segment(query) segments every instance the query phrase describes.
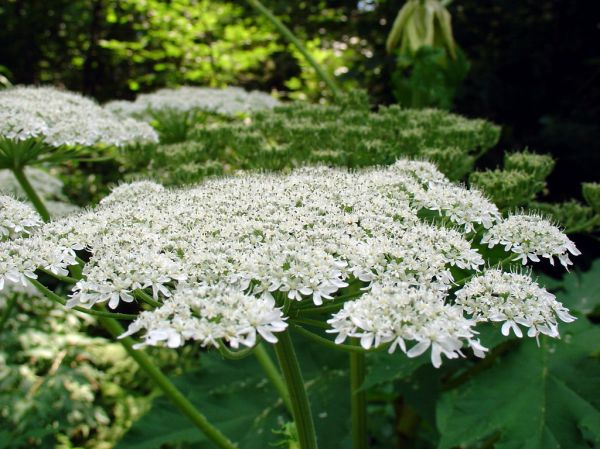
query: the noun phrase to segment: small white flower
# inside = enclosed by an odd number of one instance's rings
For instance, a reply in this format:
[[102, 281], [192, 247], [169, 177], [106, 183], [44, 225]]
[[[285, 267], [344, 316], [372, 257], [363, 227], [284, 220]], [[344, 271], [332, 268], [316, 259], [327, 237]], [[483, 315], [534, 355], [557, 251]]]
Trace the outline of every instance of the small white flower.
[[[476, 322], [464, 318], [461, 308], [444, 304], [444, 295], [439, 291], [404, 283], [393, 286], [374, 285], [370, 291], [357, 300], [345, 303], [343, 309], [336, 313], [328, 322], [332, 328], [326, 332], [337, 333], [336, 343], [340, 343], [349, 337], [359, 338], [362, 347], [368, 349], [392, 342], [388, 351], [393, 352], [398, 346], [409, 357], [418, 357], [431, 347], [431, 362], [437, 369], [442, 363], [442, 355], [451, 358], [462, 356], [461, 349], [464, 344], [473, 347], [478, 356], [486, 349], [473, 340], [475, 332], [472, 328]], [[416, 341], [415, 345], [407, 351], [406, 341]]]

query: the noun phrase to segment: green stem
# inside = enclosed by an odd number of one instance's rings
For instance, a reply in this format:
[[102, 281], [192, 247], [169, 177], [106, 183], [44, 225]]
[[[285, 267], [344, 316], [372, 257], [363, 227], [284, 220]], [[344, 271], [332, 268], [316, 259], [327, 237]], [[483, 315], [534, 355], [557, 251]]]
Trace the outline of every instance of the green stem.
[[290, 322], [290, 329], [299, 334], [321, 345], [328, 347], [332, 349], [339, 350], [346, 352], [357, 353], [361, 353], [378, 352], [385, 349], [389, 347], [389, 345], [382, 345], [376, 348], [371, 349], [367, 350], [359, 346], [353, 345], [342, 344], [338, 344], [305, 329]]
[[[189, 418], [199, 429], [221, 449], [236, 449], [235, 445], [228, 440], [220, 431], [210, 424], [207, 420], [176, 388], [168, 379], [152, 362], [145, 353], [133, 349], [133, 340], [128, 337], [119, 340], [131, 357], [137, 362], [140, 367], [161, 389], [185, 416]], [[97, 316], [100, 323], [115, 337], [119, 337], [124, 331], [116, 319], [136, 319], [135, 315], [99, 311], [91, 309], [84, 309], [77, 306], [72, 309], [85, 313]], [[49, 299], [60, 304], [64, 305], [66, 300], [45, 287], [44, 285], [33, 279], [28, 279], [34, 286]]]
[[325, 306], [313, 307], [315, 308], [298, 309], [294, 311], [296, 316], [322, 315], [331, 312], [336, 312], [343, 307], [343, 303], [336, 303], [334, 304], [329, 304]]
[[134, 296], [154, 308], [160, 307], [161, 303], [155, 300], [149, 295], [144, 291], [140, 289], [138, 289], [134, 291]]
[[[138, 317], [136, 315], [112, 312], [107, 312], [75, 306], [75, 307], [69, 309], [90, 315], [109, 318], [128, 320], [134, 320]], [[29, 282], [41, 293], [47, 298], [63, 306], [66, 306], [66, 299], [58, 295], [36, 280], [28, 278]]]
[[13, 167], [12, 172], [36, 210], [40, 215], [42, 219], [46, 222], [50, 221], [50, 214], [46, 207], [25, 175], [24, 171], [22, 167]]
[[283, 24], [277, 17], [258, 0], [245, 0], [249, 5], [261, 14], [274, 25], [281, 35], [296, 47], [299, 52], [303, 55], [306, 60], [314, 69], [318, 75], [325, 83], [331, 91], [337, 100], [341, 95], [341, 91], [335, 82], [326, 72], [321, 66], [313, 57], [299, 40], [288, 27]]
[[[143, 351], [133, 349], [133, 341], [129, 336], [119, 340], [129, 355], [136, 361], [139, 366], [152, 380], [182, 413], [191, 421], [218, 447], [222, 449], [237, 449], [237, 446], [233, 443], [208, 421], [206, 417], [196, 409], [196, 407], [183, 395], [151, 360]], [[120, 336], [124, 331], [120, 324], [114, 319], [104, 317], [99, 319], [100, 323], [109, 331], [112, 336], [116, 338]]]
[[285, 331], [278, 335], [278, 341], [274, 346], [277, 356], [289, 393], [292, 409], [292, 413], [298, 435], [300, 449], [318, 449], [313, 419], [304, 383], [289, 331]]
[[39, 268], [39, 270], [53, 277], [58, 280], [71, 284], [75, 284], [80, 280], [78, 279], [73, 277], [65, 276], [58, 275], [44, 268]]
[[366, 391], [361, 389], [365, 379], [366, 371], [366, 362], [364, 353], [353, 352], [349, 354], [350, 362], [350, 383], [351, 405], [352, 439], [352, 449], [367, 449], [367, 406]]
[[350, 293], [332, 298], [334, 299], [331, 302], [325, 305], [317, 306], [311, 303], [308, 305], [303, 305], [296, 310], [301, 313], [305, 313], [307, 311], [325, 311], [336, 308], [343, 305], [344, 302], [349, 299], [353, 299], [361, 296], [366, 292], [362, 291]]
[[306, 338], [307, 338], [317, 343], [332, 349], [335, 349], [348, 352], [364, 352], [366, 351], [362, 348], [350, 345], [338, 344], [318, 335], [311, 332], [299, 326], [290, 323], [290, 329]]
[[232, 351], [226, 346], [225, 342], [221, 341], [218, 347], [218, 350], [223, 357], [229, 360], [240, 360], [245, 358], [255, 351], [256, 346], [239, 350]]
[[2, 332], [10, 316], [15, 305], [17, 300], [18, 294], [14, 293], [12, 296], [8, 301], [5, 309], [1, 317], [0, 318], [0, 332]]
[[277, 391], [288, 411], [293, 414], [293, 409], [289, 393], [285, 384], [285, 382], [280, 372], [268, 353], [263, 344], [258, 344], [254, 353], [256, 358], [266, 375]]
[[312, 319], [304, 318], [294, 318], [293, 321], [295, 323], [305, 324], [306, 325], [322, 329], [330, 329], [331, 327], [326, 323], [322, 321]]

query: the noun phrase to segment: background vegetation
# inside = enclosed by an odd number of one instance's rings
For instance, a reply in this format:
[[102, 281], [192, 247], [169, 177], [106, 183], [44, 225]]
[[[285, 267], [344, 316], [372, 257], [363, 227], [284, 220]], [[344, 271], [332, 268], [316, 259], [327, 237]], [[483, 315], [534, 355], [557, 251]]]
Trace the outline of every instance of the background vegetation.
[[[597, 214], [581, 195], [580, 182], [597, 181], [600, 164], [600, 56], [597, 2], [561, 0], [449, 1], [459, 55], [458, 75], [439, 77], [445, 56], [430, 48], [408, 60], [386, 52], [384, 43], [403, 1], [264, 1], [301, 39], [345, 91], [367, 90], [369, 99], [356, 95], [336, 106], [312, 69], [275, 29], [244, 2], [200, 0], [6, 0], [0, 3], [0, 85], [51, 83], [96, 97], [99, 101], [134, 98], [136, 94], [184, 84], [215, 86], [236, 85], [275, 93], [282, 98], [329, 104], [324, 107], [296, 104], [256, 115], [250, 124], [232, 118], [205, 116], [183, 136], [163, 137], [161, 144], [128, 150], [105, 162], [66, 163], [60, 170], [68, 196], [83, 206], [99, 199], [113, 182], [148, 175], [170, 184], [198, 181], [204, 176], [242, 169], [288, 169], [303, 162], [323, 162], [354, 166], [387, 163], [401, 153], [436, 159], [448, 176], [480, 186], [507, 210], [525, 206], [552, 211], [547, 201], [581, 200], [554, 213], [569, 229]], [[441, 373], [409, 360], [370, 356], [367, 381], [370, 397], [370, 429], [372, 447], [453, 447], [466, 442], [473, 447], [515, 447], [534, 428], [551, 429], [554, 438], [567, 448], [575, 440], [585, 449], [599, 445], [598, 415], [599, 281], [597, 236], [577, 233], [573, 238], [584, 253], [575, 271], [562, 277], [548, 269], [542, 281], [579, 315], [578, 323], [558, 342], [516, 342], [501, 346], [490, 340], [499, 369], [483, 370], [473, 363]], [[203, 437], [140, 377], [117, 344], [113, 344], [94, 322], [22, 300], [16, 304], [15, 319], [0, 325], [0, 448], [110, 448], [124, 435], [119, 448], [186, 448], [201, 444]], [[247, 360], [225, 365], [218, 357], [205, 357], [199, 370], [197, 352], [179, 354], [158, 350], [151, 355], [171, 376], [179, 375], [178, 385], [210, 415], [219, 416], [220, 406], [239, 410], [239, 422], [233, 427], [234, 436], [243, 442], [259, 424], [278, 428], [285, 448], [289, 431], [276, 417], [281, 407]], [[348, 386], [341, 380], [348, 374], [335, 359], [325, 360], [309, 347], [300, 354], [311, 386], [310, 397], [322, 416], [319, 427], [347, 433], [349, 422], [335, 411], [348, 406], [329, 401]], [[439, 106], [470, 118], [486, 119], [466, 140], [451, 134], [437, 134], [435, 121], [417, 123], [428, 131], [426, 140], [400, 133], [412, 127], [398, 118], [396, 102], [403, 106]], [[423, 104], [414, 105], [405, 92], [430, 81], [438, 87]], [[568, 395], [572, 400], [574, 420], [563, 420], [562, 409]], [[519, 417], [501, 399], [518, 397]], [[544, 373], [551, 373], [533, 388], [528, 381]], [[224, 378], [236, 395], [223, 394]], [[436, 151], [450, 141], [455, 151]], [[496, 411], [492, 420], [480, 421], [491, 409]], [[264, 412], [259, 423], [253, 421], [257, 408]], [[251, 373], [242, 382], [237, 378], [239, 371]], [[505, 185], [507, 171], [514, 185]], [[300, 124], [290, 131], [285, 123]], [[0, 297], [0, 308], [9, 307]]]

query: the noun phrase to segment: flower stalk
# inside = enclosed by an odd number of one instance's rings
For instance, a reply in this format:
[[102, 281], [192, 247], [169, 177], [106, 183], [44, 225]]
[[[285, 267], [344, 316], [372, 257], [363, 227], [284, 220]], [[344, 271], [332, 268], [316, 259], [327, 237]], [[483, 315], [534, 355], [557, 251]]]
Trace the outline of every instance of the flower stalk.
[[7, 301], [6, 307], [0, 317], [0, 332], [2, 332], [5, 326], [9, 319], [16, 302], [18, 296], [17, 294], [13, 294], [11, 298]]
[[255, 357], [261, 366], [263, 370], [279, 394], [287, 410], [293, 414], [293, 407], [287, 387], [283, 378], [277, 367], [269, 355], [266, 348], [263, 344], [258, 344], [253, 352]]
[[[223, 449], [237, 449], [237, 446], [232, 442], [207, 420], [205, 416], [197, 410], [195, 406], [185, 397], [150, 359], [143, 351], [133, 349], [134, 342], [129, 336], [119, 340], [127, 352], [137, 363], [142, 369], [163, 392], [181, 412], [201, 430], [213, 443], [217, 447]], [[116, 320], [100, 316], [99, 320], [102, 325], [109, 331], [112, 336], [116, 338], [123, 334], [124, 330]]]
[[289, 332], [290, 331], [279, 333], [278, 341], [274, 346], [283, 376], [286, 382], [292, 408], [292, 414], [297, 430], [300, 449], [318, 449], [317, 443], [315, 429], [309, 402], [300, 368]]
[[50, 221], [50, 213], [41, 199], [25, 175], [23, 167], [13, 167], [12, 171], [15, 177], [26, 194], [28, 198], [36, 210], [40, 215], [42, 219], [46, 222]]
[[353, 352], [349, 354], [350, 364], [350, 396], [351, 400], [352, 444], [352, 449], [367, 449], [367, 405], [366, 392], [360, 388], [364, 382], [366, 371], [366, 362], [364, 353], [357, 352]]
[[315, 59], [301, 42], [286, 25], [285, 25], [268, 9], [258, 0], [245, 0], [249, 5], [271, 22], [280, 34], [292, 44], [293, 44], [306, 60], [314, 69], [318, 76], [320, 77], [330, 90], [335, 98], [338, 99], [341, 95], [341, 91], [335, 82]]

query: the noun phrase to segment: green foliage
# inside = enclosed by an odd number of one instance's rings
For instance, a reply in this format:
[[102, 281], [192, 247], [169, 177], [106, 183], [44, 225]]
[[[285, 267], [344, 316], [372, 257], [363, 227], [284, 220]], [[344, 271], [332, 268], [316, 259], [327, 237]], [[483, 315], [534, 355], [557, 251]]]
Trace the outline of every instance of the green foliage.
[[554, 293], [560, 297], [562, 302], [568, 307], [584, 314], [589, 314], [595, 312], [600, 306], [600, 259], [593, 262], [589, 270], [584, 272], [577, 270], [568, 273], [559, 281], [555, 281], [550, 278], [545, 278], [547, 288], [551, 289]]
[[592, 208], [596, 213], [600, 214], [600, 183], [582, 183], [582, 192], [583, 196], [586, 201]]
[[502, 356], [492, 368], [484, 371], [460, 387], [445, 394], [438, 406], [438, 425], [441, 436], [438, 448], [467, 447], [483, 441], [497, 449], [520, 448], [532, 449], [573, 448], [587, 448], [600, 443], [600, 398], [597, 394], [600, 384], [597, 374], [600, 367], [600, 360], [592, 358], [592, 353], [600, 348], [600, 330], [581, 317], [577, 322], [564, 332], [563, 339], [552, 341], [544, 336], [540, 340], [540, 348], [531, 340], [524, 342], [516, 349]]
[[522, 152], [506, 153], [504, 157], [504, 168], [508, 170], [523, 171], [521, 172], [531, 173], [532, 177], [539, 181], [540, 183], [548, 177], [554, 168], [555, 162], [553, 158], [548, 155], [531, 153], [527, 151]]
[[160, 142], [165, 144], [178, 143], [187, 140], [192, 129], [199, 124], [207, 124], [214, 120], [218, 122], [227, 120], [222, 116], [199, 110], [181, 111], [174, 109], [165, 109], [163, 110], [151, 110], [149, 113], [152, 119], [151, 123], [158, 133], [160, 138]]
[[[137, 371], [120, 346], [103, 338], [85, 336], [85, 330], [93, 326], [93, 320], [79, 318], [71, 312], [59, 309], [43, 300], [18, 293], [17, 301], [0, 336], [2, 343], [0, 356], [0, 447], [13, 449], [56, 448], [60, 441], [86, 448], [109, 449], [128, 427], [145, 409], [147, 401], [142, 395], [147, 390], [140, 381]], [[5, 311], [8, 297], [0, 297], [0, 314]]]
[[453, 34], [450, 14], [440, 0], [408, 0], [398, 13], [386, 42], [386, 49], [389, 53], [396, 52], [396, 67], [392, 75], [393, 95], [401, 105], [417, 108], [432, 107], [450, 109], [456, 92], [469, 70], [470, 65], [462, 51], [457, 48]]
[[414, 53], [397, 55], [396, 67], [392, 75], [393, 93], [396, 100], [403, 106], [416, 108], [433, 107], [448, 109], [452, 107], [457, 90], [466, 76], [470, 66], [463, 52], [458, 50], [456, 58], [451, 58], [444, 48], [423, 46]]
[[376, 112], [370, 112], [367, 99], [360, 95], [352, 95], [340, 104], [327, 106], [294, 103], [258, 113], [244, 122], [200, 124], [189, 133], [191, 140], [175, 145], [159, 145], [142, 155], [134, 150], [126, 156], [134, 170], [140, 169], [166, 184], [183, 184], [198, 181], [208, 174], [228, 173], [240, 169], [280, 170], [316, 163], [354, 167], [389, 164], [402, 157], [428, 158], [439, 164], [441, 170], [454, 179], [459, 179], [471, 170], [476, 159], [497, 142], [500, 128], [483, 120], [470, 120], [454, 114], [433, 109], [419, 110], [403, 109], [397, 106], [383, 107]]
[[587, 232], [592, 232], [600, 226], [600, 190], [597, 183], [582, 183], [582, 194], [589, 206], [584, 205], [577, 201], [572, 200], [561, 203], [550, 203], [536, 201], [537, 197], [546, 192], [546, 179], [554, 169], [555, 163], [554, 159], [548, 155], [535, 154], [527, 151], [504, 154], [504, 167], [500, 169], [476, 171], [469, 175], [470, 184], [486, 193], [490, 199], [504, 211], [510, 211], [520, 207], [541, 212], [565, 227], [566, 233]]
[[529, 204], [546, 186], [546, 179], [554, 166], [554, 161], [550, 156], [533, 154], [528, 152], [506, 154], [503, 169], [481, 171], [472, 173], [469, 177], [470, 184], [482, 190], [501, 208], [506, 210]]
[[[198, 363], [199, 368], [177, 378], [173, 381], [186, 395], [209, 419], [214, 424], [242, 448], [257, 449], [282, 446], [291, 449], [295, 447], [294, 432], [289, 426], [291, 418], [277, 394], [252, 356], [236, 361], [225, 361], [215, 352], [201, 353]], [[348, 447], [344, 437], [349, 431], [349, 416], [345, 411], [349, 409], [347, 390], [347, 372], [339, 367], [344, 359], [337, 354], [322, 354], [320, 348], [302, 341], [297, 349], [314, 412], [320, 446], [333, 449]], [[154, 449], [165, 444], [179, 444], [182, 448], [194, 447], [206, 440], [203, 434], [175, 409], [165, 397], [158, 397], [153, 402], [152, 409], [137, 422], [115, 449]]]
[[534, 201], [529, 204], [529, 208], [540, 212], [543, 214], [552, 218], [563, 226], [568, 233], [579, 232], [591, 232], [600, 224], [599, 220], [600, 216], [594, 212], [591, 208], [575, 200], [571, 200], [561, 203], [547, 203]]
[[246, 73], [261, 69], [270, 56], [281, 48], [274, 33], [262, 18], [248, 17], [243, 8], [231, 2], [200, 0], [176, 0], [168, 2], [153, 0], [142, 2], [135, 0], [109, 2], [106, 9], [106, 21], [118, 30], [128, 30], [129, 39], [113, 38], [100, 40], [101, 47], [111, 51], [119, 60], [120, 64], [127, 63], [129, 72], [129, 88], [134, 91], [154, 86], [190, 82], [215, 86], [235, 82]]

